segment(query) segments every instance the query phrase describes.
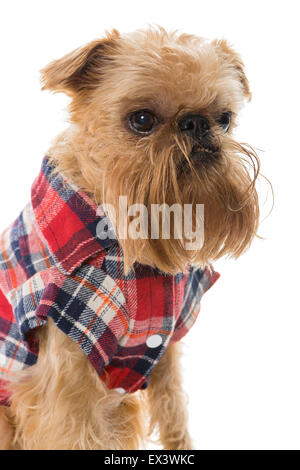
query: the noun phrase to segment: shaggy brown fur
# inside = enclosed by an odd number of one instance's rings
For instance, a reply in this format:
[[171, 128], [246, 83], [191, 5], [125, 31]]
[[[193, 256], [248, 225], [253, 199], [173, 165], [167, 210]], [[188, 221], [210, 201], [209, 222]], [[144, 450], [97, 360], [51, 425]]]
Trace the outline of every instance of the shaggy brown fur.
[[[224, 40], [208, 41], [188, 34], [168, 33], [161, 27], [122, 36], [116, 31], [79, 49], [52, 63], [42, 71], [43, 89], [67, 93], [72, 99], [70, 106], [71, 127], [56, 139], [48, 154], [60, 171], [93, 197], [98, 204], [108, 203], [117, 208], [119, 195], [128, 196], [128, 205], [141, 202], [149, 209], [151, 204], [205, 204], [205, 241], [201, 250], [187, 251], [179, 239], [118, 239], [124, 251], [126, 273], [135, 261], [157, 267], [161, 271], [172, 274], [185, 271], [188, 263], [203, 266], [224, 255], [239, 256], [248, 248], [257, 230], [259, 211], [255, 182], [259, 172], [259, 160], [251, 147], [237, 143], [232, 135], [242, 103], [250, 98], [249, 86], [241, 59]], [[50, 322], [38, 332], [40, 339], [40, 354], [37, 364], [12, 379], [12, 406], [3, 412], [2, 428], [11, 422], [15, 431], [11, 446], [28, 449], [136, 449], [143, 444], [147, 419], [142, 416], [145, 409], [149, 411], [148, 431], [158, 426], [162, 445], [168, 449], [190, 449], [191, 444], [186, 425], [186, 408], [181, 386], [177, 346], [170, 347], [152, 374], [148, 391], [122, 396], [107, 389], [81, 351]], [[190, 158], [194, 140], [179, 130], [178, 121], [188, 114], [200, 114], [206, 117], [210, 126], [211, 159], [208, 163]], [[133, 132], [129, 125], [129, 116], [141, 109], [151, 110], [157, 120], [155, 130], [145, 136]], [[233, 114], [228, 133], [220, 129], [219, 118], [227, 111]], [[2, 447], [8, 446], [9, 435], [3, 431]], [[116, 233], [121, 232], [116, 219]]]
[[[63, 333], [49, 320], [47, 326], [39, 330], [40, 350], [37, 364], [27, 369], [19, 376], [12, 380], [11, 387], [13, 398], [11, 407], [6, 410], [2, 407], [2, 413], [6, 411], [5, 432], [3, 430], [4, 443], [7, 447], [12, 436], [7, 434], [9, 416], [15, 428], [14, 440], [9, 444], [14, 448], [20, 448], [29, 450], [44, 449], [139, 449], [150, 435], [157, 424], [159, 427], [162, 445], [167, 449], [191, 448], [191, 443], [187, 432], [184, 396], [181, 388], [180, 371], [178, 365], [178, 344], [172, 345], [165, 354], [152, 375], [147, 393], [140, 392], [123, 396], [115, 391], [107, 389], [105, 385], [77, 345]], [[151, 424], [146, 428], [148, 417], [146, 411], [148, 407], [147, 398], [151, 409]]]

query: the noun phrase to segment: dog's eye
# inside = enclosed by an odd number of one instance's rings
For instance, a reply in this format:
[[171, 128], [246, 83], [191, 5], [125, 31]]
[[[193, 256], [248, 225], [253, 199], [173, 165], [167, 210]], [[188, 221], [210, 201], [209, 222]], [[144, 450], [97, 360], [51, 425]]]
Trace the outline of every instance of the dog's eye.
[[139, 133], [144, 134], [150, 134], [153, 129], [157, 121], [157, 119], [154, 114], [147, 110], [141, 110], [131, 114], [131, 115], [129, 119], [129, 123], [132, 130]]
[[225, 133], [226, 132], [230, 129], [229, 128], [231, 123], [231, 119], [232, 113], [230, 112], [224, 112], [218, 120], [219, 125], [221, 126]]

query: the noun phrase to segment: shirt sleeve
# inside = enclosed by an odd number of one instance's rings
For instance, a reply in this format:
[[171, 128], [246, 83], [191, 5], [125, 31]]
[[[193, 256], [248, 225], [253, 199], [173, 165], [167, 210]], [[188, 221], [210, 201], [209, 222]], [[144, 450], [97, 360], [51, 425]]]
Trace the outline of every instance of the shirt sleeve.
[[[50, 294], [51, 306], [47, 316], [51, 317], [57, 326], [81, 348], [97, 371], [100, 376], [105, 366], [109, 364], [119, 347], [119, 341], [127, 330], [128, 326], [128, 317], [125, 307], [125, 297], [113, 278], [97, 267], [85, 264], [70, 275], [66, 277], [63, 283], [59, 287], [53, 286]], [[47, 300], [44, 296], [42, 303], [47, 304]]]
[[206, 268], [204, 269], [198, 269], [191, 267], [185, 286], [183, 302], [180, 315], [176, 323], [175, 328], [171, 341], [174, 342], [181, 340], [187, 333], [193, 325], [197, 318], [200, 311], [200, 303], [203, 295], [217, 280], [221, 275], [215, 271], [211, 265]]

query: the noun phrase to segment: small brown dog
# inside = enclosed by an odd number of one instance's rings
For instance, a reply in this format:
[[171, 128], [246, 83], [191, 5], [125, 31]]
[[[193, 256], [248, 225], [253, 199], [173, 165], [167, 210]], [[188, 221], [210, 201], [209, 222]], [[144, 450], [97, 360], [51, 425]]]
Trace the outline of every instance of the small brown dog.
[[[152, 204], [205, 205], [204, 242], [201, 249], [187, 250], [178, 238], [118, 238], [118, 245], [122, 252], [122, 283], [134, 265], [148, 266], [166, 275], [165, 279], [180, 282], [189, 265], [205, 270], [211, 262], [225, 255], [240, 256], [249, 246], [258, 228], [259, 209], [255, 184], [259, 171], [259, 161], [251, 147], [237, 143], [232, 136], [238, 114], [245, 100], [249, 100], [251, 95], [241, 59], [224, 40], [209, 41], [188, 34], [168, 33], [162, 28], [151, 28], [122, 36], [115, 30], [103, 39], [96, 40], [52, 63], [42, 71], [43, 89], [67, 93], [72, 99], [70, 107], [71, 127], [56, 139], [48, 154], [48, 159], [58, 175], [85, 194], [96, 205], [105, 203], [117, 208], [120, 195], [127, 196], [128, 205], [142, 204], [148, 208]], [[187, 428], [186, 406], [181, 386], [178, 346], [171, 343], [163, 354], [152, 361], [149, 386], [136, 386], [147, 390], [121, 394], [99, 377], [94, 359], [89, 361], [81, 348], [57, 327], [58, 319], [52, 313], [46, 323], [40, 310], [41, 326], [34, 330], [40, 345], [37, 363], [7, 376], [6, 385], [10, 392], [9, 405], [0, 408], [0, 432], [2, 448], [45, 449], [135, 449], [141, 446], [145, 436], [158, 426], [161, 443], [165, 449], [191, 449], [192, 445]], [[37, 219], [56, 211], [54, 199], [37, 215], [38, 207], [43, 205], [43, 195], [36, 203], [37, 191], [33, 197], [33, 208]], [[6, 255], [4, 235], [2, 246], [2, 269], [11, 273], [14, 268]], [[49, 280], [35, 278], [34, 292], [30, 291], [36, 309], [36, 300], [46, 306], [37, 295], [40, 281], [49, 286]], [[113, 298], [120, 322], [122, 306], [110, 287], [109, 297]], [[152, 328], [151, 342], [145, 337], [150, 348], [157, 348], [156, 342], [161, 339]], [[61, 218], [61, 232], [68, 233], [69, 219]], [[40, 241], [51, 237], [42, 225]], [[72, 281], [79, 275], [73, 266], [70, 275]], [[15, 300], [11, 292], [4, 292], [13, 305]], [[118, 255], [110, 253], [105, 262], [111, 262]], [[120, 353], [113, 370], [118, 370], [121, 359]], [[0, 309], [5, 307], [5, 300], [0, 298]], [[97, 290], [97, 280], [89, 285]], [[152, 299], [161, 295], [157, 289]], [[108, 359], [105, 363], [108, 372], [110, 363]], [[147, 416], [151, 417], [146, 432]], [[123, 230], [117, 223], [116, 232]], [[72, 257], [77, 248], [73, 243]], [[53, 270], [50, 257], [49, 272]], [[96, 269], [91, 260], [90, 268]]]

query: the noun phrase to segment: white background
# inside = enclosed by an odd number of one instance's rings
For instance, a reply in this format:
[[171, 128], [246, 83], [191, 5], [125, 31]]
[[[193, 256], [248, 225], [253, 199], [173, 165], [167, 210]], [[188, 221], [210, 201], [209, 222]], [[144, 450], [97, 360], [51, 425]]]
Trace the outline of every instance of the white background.
[[[237, 137], [260, 150], [263, 172], [272, 181], [275, 194], [274, 212], [261, 224], [260, 234], [265, 240], [256, 240], [249, 251], [237, 261], [222, 260], [214, 265], [223, 276], [203, 298], [201, 316], [185, 340], [185, 358], [183, 362], [185, 387], [189, 394], [190, 427], [197, 449], [259, 449], [300, 448], [300, 389], [299, 366], [300, 353], [299, 282], [299, 129], [300, 124], [299, 95], [299, 31], [297, 1], [194, 1], [170, 0], [132, 1], [54, 0], [50, 2], [12, 1], [1, 3], [0, 22], [0, 88], [1, 100], [0, 197], [1, 205], [0, 232], [15, 219], [29, 198], [30, 186], [39, 169], [42, 158], [56, 134], [66, 126], [68, 98], [42, 93], [39, 88], [39, 70], [50, 61], [95, 38], [114, 27], [124, 32], [155, 23], [170, 29], [178, 29], [210, 38], [226, 37], [244, 58], [254, 98], [243, 112]], [[265, 205], [266, 188], [262, 183], [262, 213], [266, 216], [271, 205], [270, 192]]]

